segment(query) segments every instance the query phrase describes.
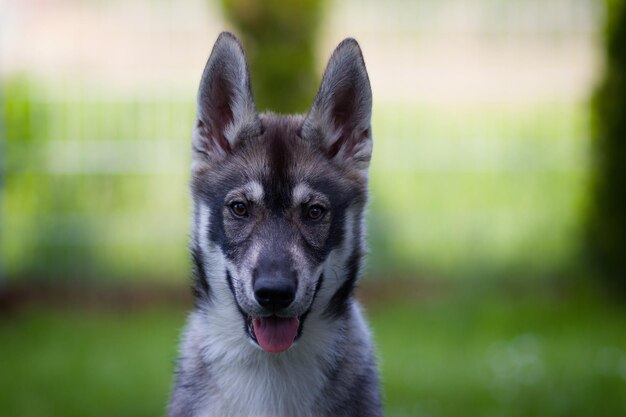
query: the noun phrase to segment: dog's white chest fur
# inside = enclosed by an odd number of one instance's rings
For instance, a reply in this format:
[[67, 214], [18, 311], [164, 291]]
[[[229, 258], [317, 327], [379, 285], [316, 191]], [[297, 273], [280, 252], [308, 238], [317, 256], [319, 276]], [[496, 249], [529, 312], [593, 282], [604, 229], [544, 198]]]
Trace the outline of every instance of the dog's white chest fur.
[[[337, 329], [328, 329], [318, 325], [311, 319], [302, 339], [288, 351], [278, 354], [272, 354], [262, 351], [243, 336], [223, 337], [224, 331], [216, 328], [201, 314], [195, 313], [190, 317], [187, 334], [192, 336], [184, 342], [186, 347], [199, 352], [206, 363], [211, 377], [211, 384], [206, 386], [206, 395], [201, 397], [195, 407], [196, 411], [194, 415], [204, 417], [315, 417], [306, 410], [315, 410], [316, 401], [320, 400], [329, 369], [334, 366], [332, 350], [333, 338], [337, 337]], [[231, 332], [237, 334], [242, 332]]]
[[309, 369], [307, 374], [297, 369], [291, 369], [283, 364], [274, 363], [272, 359], [264, 363], [258, 362], [245, 368], [238, 364], [220, 366], [213, 371], [216, 394], [211, 396], [209, 402], [197, 412], [197, 416], [210, 417], [246, 416], [253, 417], [287, 417], [296, 416], [305, 417], [312, 416], [303, 410], [312, 410], [316, 395], [320, 392], [319, 382], [321, 379], [318, 371]]

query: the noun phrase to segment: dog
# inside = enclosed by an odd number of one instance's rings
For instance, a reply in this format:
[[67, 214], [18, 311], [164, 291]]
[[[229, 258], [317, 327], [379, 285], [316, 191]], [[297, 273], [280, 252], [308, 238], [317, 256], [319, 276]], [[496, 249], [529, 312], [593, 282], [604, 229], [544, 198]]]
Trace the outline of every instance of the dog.
[[193, 202], [193, 221], [190, 248], [193, 263], [195, 308], [189, 316], [182, 338], [174, 386], [168, 409], [169, 417], [382, 417], [377, 367], [371, 336], [353, 293], [361, 272], [365, 248], [364, 210], [368, 199], [368, 168], [372, 151], [371, 116], [372, 98], [370, 85], [360, 47], [353, 38], [342, 41], [331, 56], [314, 102], [306, 115], [258, 114], [252, 95], [247, 64], [241, 44], [234, 35], [224, 32], [218, 37], [202, 75], [197, 100], [197, 118], [192, 135], [192, 172], [190, 185]]

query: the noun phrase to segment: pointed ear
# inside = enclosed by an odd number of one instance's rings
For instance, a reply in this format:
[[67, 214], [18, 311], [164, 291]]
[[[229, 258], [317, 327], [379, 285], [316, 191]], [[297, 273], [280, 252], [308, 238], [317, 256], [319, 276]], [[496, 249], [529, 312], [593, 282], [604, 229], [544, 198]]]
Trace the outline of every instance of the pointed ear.
[[197, 118], [192, 137], [192, 147], [196, 156], [213, 158], [226, 156], [235, 146], [242, 136], [253, 135], [262, 129], [260, 120], [256, 111], [249, 80], [249, 74], [246, 59], [242, 48], [236, 37], [230, 33], [223, 32], [218, 37], [204, 70], [201, 80], [197, 98]]
[[319, 141], [321, 146], [331, 159], [350, 164], [358, 169], [366, 170], [371, 159], [372, 139], [370, 126], [372, 99], [370, 84], [361, 51], [356, 40], [349, 38], [341, 42], [335, 50], [330, 59], [322, 79], [321, 85], [313, 104], [306, 117], [300, 134], [306, 139]]

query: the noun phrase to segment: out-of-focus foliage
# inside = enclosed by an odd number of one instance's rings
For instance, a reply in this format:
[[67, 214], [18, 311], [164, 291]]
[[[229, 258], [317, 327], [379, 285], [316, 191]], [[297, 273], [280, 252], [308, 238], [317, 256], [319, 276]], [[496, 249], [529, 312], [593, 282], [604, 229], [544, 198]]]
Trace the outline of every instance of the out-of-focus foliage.
[[[4, 84], [2, 123], [4, 127], [5, 169], [4, 173], [3, 232], [0, 238], [3, 249], [3, 258], [10, 265], [21, 265], [20, 275], [43, 277], [73, 274], [78, 267], [84, 277], [86, 270], [85, 266], [93, 263], [93, 254], [89, 245], [75, 245], [77, 235], [84, 235], [88, 230], [63, 223], [60, 218], [53, 218], [51, 214], [76, 206], [80, 200], [86, 198], [69, 184], [79, 178], [55, 178], [45, 172], [47, 142], [45, 140], [49, 128], [50, 116], [45, 107], [33, 102], [33, 92], [37, 87], [26, 79], [17, 78]], [[69, 243], [59, 245], [63, 240]], [[9, 266], [8, 273], [14, 272]]]
[[613, 293], [626, 297], [626, 134], [626, 1], [620, 0], [607, 1], [605, 44], [606, 61], [604, 78], [597, 90], [593, 99], [595, 139], [593, 143], [595, 154], [595, 169], [588, 230], [587, 249], [595, 270], [603, 279]]
[[[431, 80], [441, 82], [442, 97], [415, 80], [429, 75], [418, 71], [432, 59], [421, 47], [436, 48], [441, 57], [456, 57], [456, 36], [474, 36], [468, 28], [457, 28], [455, 6], [485, 14], [485, 19], [473, 22], [488, 35], [466, 52], [508, 64], [501, 71], [505, 89], [524, 73], [509, 75], [505, 68], [524, 68], [540, 62], [533, 51], [586, 48], [588, 4], [573, 0], [560, 4], [544, 19], [540, 2], [414, 2], [402, 1], [389, 5], [369, 0], [334, 3], [321, 27], [319, 38], [329, 41], [313, 61], [316, 22], [321, 19], [324, 1], [265, 1], [222, 0], [237, 35], [243, 39], [252, 67], [252, 80], [260, 110], [306, 111], [319, 84], [316, 74], [339, 38], [354, 34], [364, 48], [375, 93], [373, 124], [375, 147], [370, 173], [371, 202], [367, 217], [369, 247], [368, 274], [377, 277], [412, 276], [460, 279], [552, 277], [580, 246], [581, 207], [587, 183], [588, 107], [578, 96], [563, 96], [547, 88], [545, 93], [514, 100], [483, 88], [478, 72], [467, 74], [455, 65]], [[189, 270], [186, 246], [189, 229], [189, 131], [193, 124], [196, 81], [216, 32], [207, 35], [189, 25], [189, 6], [174, 2], [145, 2], [154, 13], [138, 13], [125, 35], [149, 34], [157, 27], [166, 32], [165, 40], [188, 38], [190, 30], [205, 43], [183, 45], [198, 68], [184, 77], [162, 76], [145, 90], [130, 79], [121, 85], [100, 79], [103, 69], [83, 68], [84, 77], [43, 77], [32, 69], [24, 71], [25, 78], [4, 78], [0, 91], [6, 99], [0, 116], [6, 135], [3, 154], [6, 181], [2, 193], [0, 248], [7, 278], [94, 278], [105, 281], [122, 278], [183, 281]], [[110, 59], [133, 68], [142, 79], [152, 73], [147, 61], [128, 62], [113, 53]], [[153, 38], [140, 35], [133, 47], [158, 49]], [[112, 20], [130, 13], [123, 3], [112, 2]], [[446, 97], [447, 86], [453, 91], [474, 82], [467, 96]], [[500, 54], [511, 49], [505, 45], [523, 46], [514, 63]], [[87, 6], [95, 22], [110, 3]], [[397, 86], [427, 93], [407, 97], [392, 92]], [[578, 17], [577, 26], [557, 25], [561, 16]], [[588, 64], [568, 52], [563, 56], [575, 66]], [[535, 67], [536, 76], [553, 64]], [[167, 27], [169, 11], [177, 25]], [[525, 81], [532, 88], [539, 81], [531, 77]], [[69, 19], [73, 18], [73, 2], [68, 2]], [[28, 14], [45, 13], [24, 6]], [[433, 69], [443, 64], [433, 56]], [[582, 42], [571, 39], [583, 32]], [[171, 52], [164, 52], [164, 59], [171, 61]], [[203, 16], [194, 25], [204, 26]]]
[[60, 101], [47, 95], [39, 84], [28, 79], [16, 78], [3, 82], [3, 110], [0, 117], [4, 126], [4, 182], [2, 198], [0, 246], [2, 250], [2, 268], [9, 278], [26, 278], [53, 280], [71, 280], [125, 278], [181, 278], [187, 274], [186, 241], [187, 171], [172, 171], [173, 167], [186, 165], [188, 142], [180, 137], [192, 124], [193, 100], [172, 102], [168, 100], [148, 101], [101, 97], [97, 101], [81, 92]]
[[[370, 273], [381, 278], [394, 272], [453, 278], [517, 277], [545, 276], [566, 262], [575, 245], [586, 166], [585, 108], [579, 104], [524, 107], [482, 106], [456, 112], [453, 119], [445, 108], [419, 104], [375, 105], [373, 127], [376, 146], [371, 168], [371, 209], [368, 214], [370, 253], [368, 264]], [[0, 238], [7, 277], [72, 278], [90, 276], [105, 280], [118, 278], [183, 280], [188, 271], [186, 248], [189, 215], [187, 189], [189, 153], [187, 132], [193, 121], [193, 93], [184, 100], [174, 100], [167, 96], [121, 98], [100, 92], [91, 97], [61, 97], [41, 89], [36, 83], [8, 83], [5, 91], [14, 91], [6, 105], [5, 124], [15, 126], [6, 145], [7, 166]]]
[[552, 275], [566, 264], [575, 249], [581, 215], [579, 208], [583, 196], [587, 165], [585, 155], [587, 146], [585, 105], [579, 104], [551, 103], [543, 105], [481, 105], [451, 113], [445, 108], [434, 106], [397, 105], [375, 106], [373, 125], [375, 144], [370, 176], [372, 202], [369, 214], [370, 270], [376, 276], [387, 276], [390, 270], [404, 270], [411, 276], [417, 271], [428, 276], [459, 278], [538, 278]]
[[316, 73], [315, 58], [316, 32], [321, 17], [324, 0], [221, 0], [227, 16], [233, 23], [237, 29], [236, 35], [242, 39], [249, 62], [255, 99], [259, 110], [269, 110], [284, 113], [305, 112], [312, 101], [318, 84], [318, 77]]

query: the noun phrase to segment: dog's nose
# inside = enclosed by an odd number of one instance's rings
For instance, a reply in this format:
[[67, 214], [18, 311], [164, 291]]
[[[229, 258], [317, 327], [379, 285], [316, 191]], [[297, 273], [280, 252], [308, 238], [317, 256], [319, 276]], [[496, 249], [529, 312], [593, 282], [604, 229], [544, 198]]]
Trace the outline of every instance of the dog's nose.
[[265, 275], [261, 275], [255, 280], [253, 288], [256, 301], [263, 307], [273, 311], [281, 310], [289, 306], [294, 300], [297, 287], [295, 280], [279, 277]]

